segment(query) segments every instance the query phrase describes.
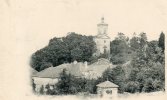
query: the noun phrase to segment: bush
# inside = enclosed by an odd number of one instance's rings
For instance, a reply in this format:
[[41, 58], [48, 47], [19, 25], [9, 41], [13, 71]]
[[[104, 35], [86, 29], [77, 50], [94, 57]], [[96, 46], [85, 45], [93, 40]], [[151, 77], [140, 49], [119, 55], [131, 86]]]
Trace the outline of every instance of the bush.
[[125, 91], [127, 92], [134, 93], [138, 92], [139, 88], [139, 83], [134, 81], [129, 81], [125, 86]]
[[44, 94], [44, 86], [42, 85], [39, 92], [40, 94]]

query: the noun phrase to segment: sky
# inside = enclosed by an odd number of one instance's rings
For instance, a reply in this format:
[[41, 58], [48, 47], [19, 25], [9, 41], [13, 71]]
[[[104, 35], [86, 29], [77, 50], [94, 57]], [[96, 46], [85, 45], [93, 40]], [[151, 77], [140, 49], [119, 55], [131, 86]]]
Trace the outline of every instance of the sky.
[[138, 34], [142, 32], [146, 32], [149, 40], [157, 40], [161, 31], [166, 31], [167, 21], [166, 19], [167, 15], [166, 8], [166, 4], [165, 0], [82, 0], [84, 1], [78, 0], [22, 0], [18, 0], [17, 4], [10, 5], [14, 7], [12, 10], [12, 12], [15, 17], [16, 30], [19, 37], [27, 41], [34, 41], [33, 44], [36, 43], [38, 47], [45, 46], [51, 38], [56, 37], [66, 36], [68, 32], [74, 32], [85, 35], [97, 35], [97, 25], [100, 21], [101, 17], [104, 16], [105, 22], [109, 24], [108, 30], [108, 34], [113, 41], [118, 32], [122, 32], [126, 35], [131, 37], [135, 31]]
[[30, 68], [29, 64], [30, 56], [36, 51], [46, 46], [51, 38], [55, 37], [59, 37], [66, 36], [68, 32], [74, 32], [79, 33], [85, 35], [97, 35], [97, 24], [99, 23], [102, 16], [105, 18], [105, 22], [109, 24], [108, 30], [108, 34], [113, 41], [118, 32], [122, 32], [127, 36], [131, 37], [134, 32], [138, 33], [143, 32], [147, 33], [148, 40], [157, 40], [161, 32], [167, 33], [167, 0], [81, 0], [18, 0], [0, 0], [0, 51], [0, 62], [2, 67], [0, 67], [1, 78], [0, 89], [3, 91], [0, 91], [0, 98], [10, 98], [10, 100], [15, 99], [19, 99], [30, 94], [32, 92], [24, 92], [30, 90], [30, 86], [28, 82], [29, 78], [29, 74], [28, 68]]

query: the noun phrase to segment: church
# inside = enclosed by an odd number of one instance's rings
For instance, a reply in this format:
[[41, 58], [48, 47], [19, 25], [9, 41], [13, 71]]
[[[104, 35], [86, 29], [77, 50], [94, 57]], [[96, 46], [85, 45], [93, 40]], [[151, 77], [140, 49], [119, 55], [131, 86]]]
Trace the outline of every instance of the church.
[[104, 17], [102, 17], [101, 20], [102, 21], [98, 24], [97, 25], [98, 30], [97, 34], [94, 38], [94, 40], [96, 44], [97, 50], [95, 54], [97, 56], [102, 55], [100, 54], [105, 54], [109, 55], [110, 53], [110, 37], [108, 35], [108, 31], [107, 33], [108, 28], [108, 24], [104, 22]]
[[[50, 86], [50, 88], [59, 81], [60, 73], [64, 70], [62, 69], [66, 69], [68, 73], [75, 76], [76, 77], [90, 79], [97, 79], [98, 77], [102, 77], [103, 72], [108, 68], [111, 68], [116, 67], [107, 59], [103, 58], [99, 58], [98, 61], [95, 62], [89, 65], [88, 66], [87, 62], [79, 62], [75, 61], [72, 63], [65, 63], [58, 66], [54, 67], [53, 66], [45, 69], [39, 72], [32, 71], [32, 79], [34, 83], [36, 86], [35, 91], [39, 92], [41, 87], [42, 86], [46, 87], [47, 84], [51, 85]], [[110, 38], [107, 33], [108, 26], [109, 25], [104, 22], [104, 18], [102, 16], [101, 21], [98, 25], [97, 23], [98, 32], [96, 36], [94, 36], [94, 40], [96, 44], [97, 50], [95, 54], [98, 56], [102, 54], [106, 54], [109, 55], [110, 53]], [[101, 91], [104, 90], [100, 87], [98, 87], [100, 92]], [[47, 89], [43, 90], [46, 91], [46, 90]]]

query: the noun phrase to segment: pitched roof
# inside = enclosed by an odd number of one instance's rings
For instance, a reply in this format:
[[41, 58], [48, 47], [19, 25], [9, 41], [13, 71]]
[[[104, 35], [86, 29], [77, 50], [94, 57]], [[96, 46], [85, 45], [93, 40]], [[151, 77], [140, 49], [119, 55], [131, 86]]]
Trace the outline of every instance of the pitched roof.
[[47, 78], [58, 78], [60, 74], [63, 70], [64, 68], [68, 68], [69, 67], [68, 64], [62, 64], [62, 65], [55, 67], [50, 67], [41, 71], [35, 75], [36, 77]]
[[118, 88], [119, 86], [109, 81], [106, 81], [101, 83], [95, 86], [97, 86], [97, 87], [110, 88]]
[[50, 67], [40, 72], [35, 75], [36, 77], [47, 78], [57, 78], [61, 75], [59, 74], [64, 70], [62, 69], [66, 69], [68, 74], [69, 72], [72, 76], [73, 75], [77, 77], [79, 77], [83, 76], [80, 69], [84, 66], [83, 65], [82, 63], [76, 63], [78, 64], [71, 63], [73, 64], [64, 64], [54, 67]]
[[39, 72], [35, 70], [36, 69], [30, 68], [31, 76], [34, 76]]
[[50, 67], [42, 71], [37, 73], [34, 77], [49, 78], [58, 78], [60, 74], [63, 70], [64, 69], [66, 69], [68, 74], [69, 72], [70, 74], [75, 76], [78, 77], [88, 77], [90, 79], [95, 79], [102, 76], [103, 72], [108, 68], [112, 68], [115, 66], [111, 64], [113, 63], [110, 63], [110, 61], [104, 58], [100, 58], [98, 61], [90, 65], [86, 66], [85, 63], [80, 62], [76, 63], [78, 62], [68, 64], [64, 64], [54, 67]]

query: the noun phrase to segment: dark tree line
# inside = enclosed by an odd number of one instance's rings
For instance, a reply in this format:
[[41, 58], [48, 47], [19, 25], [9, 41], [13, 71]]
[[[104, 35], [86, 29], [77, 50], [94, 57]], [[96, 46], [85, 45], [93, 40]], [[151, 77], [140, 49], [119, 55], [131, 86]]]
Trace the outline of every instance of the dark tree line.
[[57, 66], [61, 64], [69, 62], [69, 63], [75, 60], [82, 62], [82, 61], [86, 61], [90, 62], [92, 58], [91, 58], [96, 49], [96, 46], [92, 36], [85, 36], [77, 34], [72, 32], [65, 37], [61, 38], [56, 38], [56, 37], [50, 40], [48, 46], [37, 51], [32, 55], [31, 60], [31, 66], [38, 71], [40, 71], [51, 66]]
[[[146, 33], [141, 33], [140, 36], [136, 36], [132, 37], [129, 41], [131, 42], [125, 41], [126, 37], [122, 34], [118, 36], [115, 40], [111, 42], [111, 55], [112, 53], [111, 61], [116, 64], [120, 64], [120, 65], [113, 69], [109, 69], [104, 72], [104, 75], [109, 78], [109, 80], [119, 85], [119, 89], [121, 93], [123, 91], [132, 93], [139, 92], [144, 92], [163, 91], [165, 88], [165, 54], [164, 50], [165, 46], [164, 33], [162, 32], [158, 41], [152, 40], [154, 41], [147, 41], [147, 38]], [[131, 63], [129, 64], [124, 66], [124, 62], [127, 62], [127, 59], [131, 61]], [[128, 50], [130, 50], [130, 58], [128, 58]], [[116, 70], [120, 70], [121, 72], [122, 73], [115, 71]], [[124, 53], [127, 55], [119, 55], [122, 54]], [[126, 70], [123, 68], [126, 66]], [[128, 73], [124, 73], [127, 71], [128, 69]], [[118, 59], [113, 59], [116, 57]]]

